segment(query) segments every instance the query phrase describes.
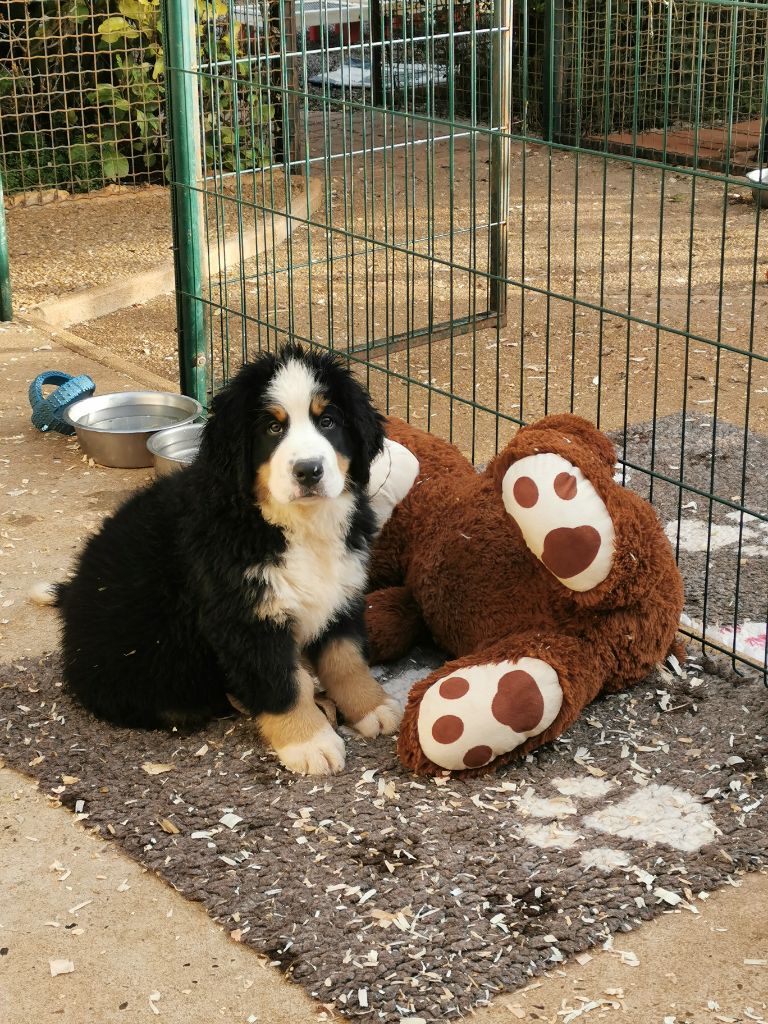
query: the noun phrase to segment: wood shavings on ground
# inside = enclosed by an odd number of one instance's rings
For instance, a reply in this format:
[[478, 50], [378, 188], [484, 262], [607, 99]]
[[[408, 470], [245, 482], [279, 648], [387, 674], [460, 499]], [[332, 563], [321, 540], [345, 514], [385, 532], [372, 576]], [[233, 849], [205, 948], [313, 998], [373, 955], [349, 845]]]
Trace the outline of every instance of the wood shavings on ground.
[[144, 762], [141, 766], [146, 773], [153, 776], [174, 770], [175, 764], [171, 763], [160, 763]]
[[228, 813], [219, 819], [219, 823], [230, 829], [233, 829], [245, 819], [233, 813]]
[[74, 963], [70, 960], [64, 959], [51, 959], [49, 961], [50, 973], [53, 978], [59, 975], [73, 973], [75, 969]]
[[50, 865], [49, 870], [57, 872], [59, 874], [58, 881], [63, 882], [71, 875], [71, 870], [59, 861], [55, 861]]
[[633, 951], [618, 951], [620, 958], [622, 964], [632, 967], [637, 967], [640, 963], [639, 959]]
[[657, 897], [662, 901], [674, 907], [682, 902], [682, 897], [678, 894], [661, 887], [656, 887], [653, 891], [653, 895]]
[[557, 1016], [562, 1017], [562, 1024], [569, 1024], [573, 1021], [592, 1012], [597, 1009], [606, 1008], [617, 1009], [621, 1009], [621, 1004], [615, 1000], [611, 999], [604, 999], [588, 1000], [583, 997], [576, 997], [582, 1002], [582, 1006], [575, 1008], [569, 1007], [559, 1010]]
[[[743, 821], [745, 808], [768, 795], [768, 780], [753, 768], [760, 751], [748, 730], [768, 704], [765, 690], [742, 683], [738, 700], [749, 709], [725, 736], [721, 725], [733, 691], [703, 673], [696, 715], [689, 707], [668, 715], [658, 710], [657, 679], [609, 699], [555, 744], [529, 755], [507, 773], [464, 779], [412, 779], [401, 772], [392, 739], [347, 740], [347, 769], [330, 780], [291, 776], [256, 743], [252, 725], [239, 719], [217, 721], [190, 735], [120, 731], [89, 720], [61, 689], [56, 668], [32, 662], [24, 675], [0, 666], [0, 715], [7, 715], [0, 751], [5, 759], [40, 779], [43, 792], [62, 783], [61, 799], [71, 808], [81, 799], [91, 816], [88, 822], [150, 870], [203, 905], [231, 939], [251, 948], [325, 1004], [326, 1015], [365, 1016], [386, 1022], [460, 1020], [506, 991], [515, 994], [504, 1014], [511, 1020], [543, 1020], [536, 1007], [537, 974], [554, 973], [566, 961], [586, 965], [609, 933], [606, 953], [620, 961], [605, 987], [570, 998], [554, 1024], [614, 1018], [627, 972], [640, 961], [618, 936], [663, 913], [684, 913], [686, 907], [764, 860], [768, 822], [766, 800]], [[670, 681], [671, 708], [683, 703], [687, 681]], [[114, 901], [131, 886], [117, 877], [108, 888]], [[51, 886], [69, 870], [63, 859], [52, 864]], [[62, 912], [51, 938], [77, 922]], [[703, 829], [691, 830], [683, 812], [694, 808]], [[766, 965], [747, 965], [747, 972], [761, 979]], [[765, 951], [754, 948], [743, 953], [756, 961]], [[638, 756], [650, 777], [630, 766]], [[38, 722], [30, 747], [30, 721]], [[45, 759], [29, 769], [33, 754]], [[62, 775], [79, 780], [63, 787]], [[634, 834], [648, 817], [648, 831]]]
[[393, 925], [401, 931], [405, 932], [409, 931], [411, 926], [407, 918], [413, 915], [413, 911], [410, 906], [394, 913], [374, 908], [369, 913], [372, 918], [377, 922], [380, 927], [385, 929]]
[[614, 949], [614, 937], [612, 934], [603, 945], [603, 949], [611, 955], [619, 958], [620, 962], [626, 966], [635, 967], [639, 966], [640, 962], [638, 956], [632, 951]]
[[74, 914], [81, 910], [87, 906], [93, 903], [93, 900], [87, 899], [69, 908], [69, 913]]

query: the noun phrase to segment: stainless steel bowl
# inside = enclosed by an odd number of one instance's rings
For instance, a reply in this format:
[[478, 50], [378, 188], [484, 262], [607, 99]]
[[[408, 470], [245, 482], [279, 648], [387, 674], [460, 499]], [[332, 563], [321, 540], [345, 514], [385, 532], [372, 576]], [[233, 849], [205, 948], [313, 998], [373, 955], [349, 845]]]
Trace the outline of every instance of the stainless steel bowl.
[[102, 466], [121, 468], [141, 468], [153, 465], [153, 456], [147, 447], [148, 437], [167, 428], [190, 423], [203, 412], [201, 405], [195, 399], [175, 393], [141, 391], [97, 395], [77, 401], [65, 409], [64, 416], [74, 428], [79, 442], [85, 453]]
[[[747, 177], [752, 185], [752, 190], [755, 201], [758, 207], [763, 208], [768, 207], [768, 168], [759, 168], [747, 173]], [[764, 187], [758, 187], [762, 184]]]
[[160, 477], [192, 463], [197, 455], [204, 427], [203, 423], [189, 423], [184, 425], [167, 428], [151, 436], [147, 442], [147, 447], [154, 458], [155, 474]]

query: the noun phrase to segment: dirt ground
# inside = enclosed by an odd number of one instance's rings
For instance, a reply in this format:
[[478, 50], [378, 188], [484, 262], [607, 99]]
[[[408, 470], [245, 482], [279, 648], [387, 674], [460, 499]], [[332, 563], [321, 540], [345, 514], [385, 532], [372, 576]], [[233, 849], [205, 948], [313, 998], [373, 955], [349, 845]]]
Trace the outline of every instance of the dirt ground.
[[[170, 192], [159, 185], [103, 191], [88, 195], [56, 200], [45, 205], [13, 206], [6, 212], [14, 304], [18, 314], [32, 312], [38, 303], [85, 288], [106, 285], [169, 263], [173, 253]], [[232, 178], [209, 183], [206, 189], [206, 215], [211, 224], [217, 215], [225, 234], [231, 234], [235, 227], [238, 201], [243, 201], [246, 226], [250, 209], [262, 206], [267, 193], [271, 205], [279, 209], [284, 203], [285, 191], [283, 177], [275, 175], [265, 180], [242, 180], [239, 196]], [[214, 232], [212, 244], [219, 240]]]
[[[97, 837], [65, 810], [49, 806], [45, 795], [11, 769], [0, 767], [0, 1019], [6, 1024], [53, 1019], [68, 1024], [147, 1021], [156, 1016], [171, 1022], [206, 1021], [291, 1023], [329, 1020], [331, 1015], [249, 951], [228, 938], [204, 913]], [[768, 910], [768, 875], [745, 876], [701, 904], [699, 916], [673, 910], [634, 933], [617, 938], [616, 946], [634, 952], [639, 965], [633, 967], [599, 949], [584, 964], [569, 964], [476, 1014], [478, 1022], [561, 1021], [580, 1008], [593, 1019], [641, 1024], [740, 1022], [768, 1020], [768, 941], [764, 924]], [[0, 488], [0, 656], [4, 661], [49, 650], [56, 644], [56, 616], [25, 600], [33, 579], [59, 579], [86, 536], [116, 504], [150, 477], [147, 471], [110, 470], [88, 465], [71, 439], [38, 433], [31, 427], [26, 393], [29, 380], [46, 367], [90, 373], [104, 391], [142, 386], [141, 372], [121, 373], [67, 351], [38, 329], [22, 325], [0, 325], [0, 366], [6, 385], [0, 393]], [[49, 960], [70, 959], [75, 971], [52, 977]]]
[[81, 288], [105, 284], [128, 275], [145, 271], [169, 259], [172, 253], [170, 205], [167, 190], [159, 187], [147, 187], [105, 196], [79, 197], [42, 206], [16, 207], [7, 211], [7, 223], [14, 303], [17, 313], [28, 312], [37, 302]]
[[[316, 212], [311, 230], [299, 229], [274, 255], [210, 283], [205, 294], [214, 381], [222, 378], [224, 339], [229, 338], [229, 369], [236, 367], [244, 354], [294, 335], [358, 351], [370, 388], [381, 405], [455, 439], [480, 462], [513, 430], [513, 420], [571, 408], [613, 430], [685, 409], [708, 413], [757, 431], [768, 431], [768, 335], [761, 327], [768, 315], [768, 243], [749, 190], [672, 171], [632, 167], [619, 160], [549, 151], [539, 146], [513, 147], [508, 243], [506, 324], [420, 345], [416, 339], [404, 351], [365, 350], [373, 341], [488, 310], [488, 152], [462, 140], [434, 143], [432, 187], [427, 174], [428, 146], [413, 146], [386, 157], [330, 162], [329, 201]], [[176, 370], [175, 303], [169, 295], [78, 326], [79, 335], [173, 380]], [[347, 136], [347, 148], [357, 145], [354, 133]]]

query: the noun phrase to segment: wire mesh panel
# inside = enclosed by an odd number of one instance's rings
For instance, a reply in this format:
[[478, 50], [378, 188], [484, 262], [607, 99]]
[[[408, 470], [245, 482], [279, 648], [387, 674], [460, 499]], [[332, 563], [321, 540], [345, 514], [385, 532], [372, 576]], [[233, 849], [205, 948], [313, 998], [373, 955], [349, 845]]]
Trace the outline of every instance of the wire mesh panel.
[[[608, 20], [609, 6], [601, 2], [581, 9], [578, 3], [564, 4], [560, 45], [562, 66], [561, 133], [572, 136], [578, 126], [583, 133], [602, 133], [606, 124], [612, 132], [631, 131], [635, 125], [639, 131], [682, 128], [697, 124], [701, 127], [723, 127], [728, 121], [731, 95], [734, 118], [750, 120], [759, 116], [762, 104], [762, 85], [768, 29], [768, 11], [764, 6], [740, 9], [738, 5], [685, 0], [671, 5], [661, 2], [644, 3], [639, 9], [633, 0], [614, 1]], [[579, 68], [579, 48], [584, 55], [578, 92], [573, 88]], [[607, 96], [605, 89], [606, 62], [610, 63], [611, 89]], [[636, 82], [634, 72], [636, 63], [642, 68], [642, 77]]]
[[[122, 184], [163, 183], [167, 175], [167, 149], [165, 109], [165, 44], [161, 29], [161, 0], [0, 0], [0, 166], [7, 193], [52, 188], [84, 193], [117, 182]], [[274, 106], [266, 105], [252, 113], [254, 124], [248, 142], [242, 129], [236, 144], [231, 92], [214, 85], [215, 73], [201, 93], [206, 153], [209, 161], [231, 173], [237, 165], [234, 145], [260, 147], [282, 159], [280, 117]], [[242, 7], [242, 20], [234, 22], [231, 10], [220, 0], [205, 7], [201, 1], [195, 24], [197, 52], [215, 68], [226, 67], [252, 51], [255, 26], [250, 8]], [[273, 17], [271, 47], [276, 55], [280, 48], [278, 21]], [[275, 62], [273, 80], [279, 85], [280, 69]], [[243, 66], [235, 66], [235, 75], [244, 75]], [[271, 142], [261, 142], [261, 136], [272, 136]], [[262, 164], [265, 154], [255, 153]]]
[[[347, 352], [382, 408], [454, 441], [479, 464], [487, 461], [519, 425], [547, 413], [573, 411], [597, 422], [619, 446], [621, 480], [655, 503], [688, 584], [685, 631], [746, 665], [765, 667], [768, 602], [768, 395], [768, 252], [762, 208], [768, 189], [743, 175], [761, 161], [768, 104], [764, 4], [743, 0], [668, 3], [610, 0], [600, 18], [587, 0], [525, 0], [514, 8], [469, 1], [322, 0], [318, 2], [225, 3], [216, 23], [225, 35], [246, 31], [244, 56], [212, 63], [196, 41], [193, 66], [177, 66], [189, 87], [187, 112], [213, 110], [220, 95], [226, 116], [205, 121], [206, 143], [175, 184], [174, 194], [200, 222], [199, 266], [192, 257], [180, 281], [185, 365], [205, 367], [207, 388], [214, 388], [251, 353], [293, 337]], [[744, 147], [743, 117], [758, 125]], [[221, 155], [231, 135], [236, 142], [230, 164]], [[209, 25], [214, 13], [203, 3], [198, 19]], [[273, 114], [280, 127], [279, 143], [267, 125]]]
[[0, 0], [0, 166], [8, 193], [49, 187], [82, 193], [116, 181], [135, 183], [164, 178], [163, 140], [163, 55], [158, 0]]
[[[700, 0], [648, 0], [638, 6], [637, 0], [603, 0], [587, 5], [575, 0], [526, 0], [514, 6], [514, 49], [512, 65], [513, 122], [544, 130], [551, 114], [551, 131], [561, 141], [598, 142], [607, 130], [616, 148], [627, 143], [634, 128], [653, 145], [653, 133], [682, 131], [698, 125], [701, 165], [728, 125], [730, 96], [734, 99], [733, 113], [739, 135], [735, 158], [746, 165], [755, 158], [761, 135], [762, 84], [768, 34], [768, 10], [763, 2], [747, 7], [728, 2], [718, 4]], [[678, 152], [677, 160], [690, 163], [690, 153]]]
[[768, 484], [761, 466], [768, 452], [768, 309], [765, 189], [751, 184], [744, 171], [761, 167], [767, 109], [766, 7], [755, 3], [612, 3], [599, 18], [594, 4], [552, 2], [547, 12], [544, 137], [554, 141], [542, 145], [535, 120], [523, 121], [512, 147], [508, 323], [481, 374], [495, 379], [497, 360], [502, 379], [500, 413], [526, 422], [546, 412], [572, 410], [598, 422], [618, 441], [626, 484], [654, 501], [677, 554], [687, 585], [686, 632], [765, 670], [768, 603]]
[[[192, 72], [199, 109], [207, 102], [212, 113], [204, 125], [214, 133], [201, 152], [199, 182], [183, 186], [198, 190], [202, 245], [209, 385], [212, 389], [256, 349], [295, 337], [348, 352], [360, 359], [380, 351], [382, 400], [391, 400], [393, 376], [385, 371], [395, 349], [498, 321], [503, 314], [504, 162], [508, 139], [501, 132], [508, 108], [506, 81], [499, 75], [508, 38], [501, 10], [469, 3], [357, 6], [346, 1], [229, 3], [220, 17], [225, 33], [245, 39], [238, 60], [211, 62], [198, 45]], [[201, 3], [197, 23], [214, 24], [212, 5]], [[233, 167], [222, 148], [236, 137]], [[279, 144], [264, 126], [279, 125]], [[406, 412], [408, 385], [403, 385], [401, 411]], [[483, 70], [475, 66], [480, 51], [485, 53]], [[462, 73], [472, 88], [457, 88]]]

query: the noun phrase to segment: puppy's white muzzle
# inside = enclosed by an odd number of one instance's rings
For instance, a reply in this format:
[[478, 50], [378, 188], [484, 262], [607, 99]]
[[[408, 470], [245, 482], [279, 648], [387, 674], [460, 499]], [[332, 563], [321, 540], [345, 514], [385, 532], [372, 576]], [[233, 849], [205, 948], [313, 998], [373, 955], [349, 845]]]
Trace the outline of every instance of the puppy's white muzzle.
[[270, 494], [275, 501], [285, 504], [303, 498], [336, 498], [343, 492], [345, 485], [345, 476], [340, 467], [336, 451], [328, 440], [317, 429], [313, 423], [303, 423], [290, 426], [284, 438], [274, 452], [270, 464], [268, 483]]

